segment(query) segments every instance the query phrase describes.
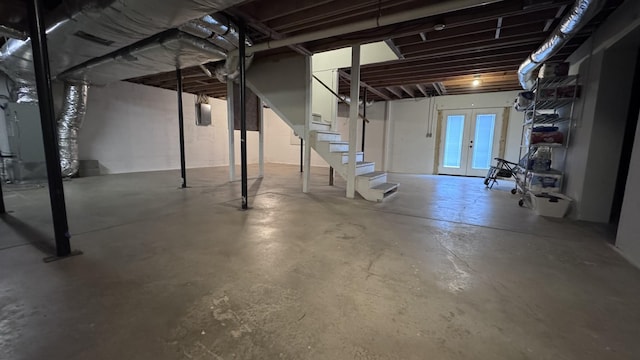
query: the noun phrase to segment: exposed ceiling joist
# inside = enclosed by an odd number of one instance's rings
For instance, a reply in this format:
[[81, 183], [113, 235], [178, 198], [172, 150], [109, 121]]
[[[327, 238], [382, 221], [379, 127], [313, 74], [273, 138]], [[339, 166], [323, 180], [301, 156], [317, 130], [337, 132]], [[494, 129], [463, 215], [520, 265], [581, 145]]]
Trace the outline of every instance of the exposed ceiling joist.
[[398, 98], [400, 99], [404, 97], [403, 96], [402, 93], [391, 87], [385, 87], [385, 89], [394, 95]]
[[[360, 85], [373, 93], [378, 96], [386, 100], [391, 100], [391, 98], [385, 94], [364, 82], [365, 81], [360, 81]], [[339, 70], [338, 74], [345, 79], [350, 83], [351, 79], [350, 75], [345, 72], [346, 71], [340, 70]]]
[[417, 89], [422, 93], [424, 97], [428, 97], [428, 94], [424, 86], [420, 84], [416, 84]]
[[415, 96], [414, 92], [407, 89], [407, 86], [403, 85], [402, 84], [399, 88], [411, 97], [414, 98]]

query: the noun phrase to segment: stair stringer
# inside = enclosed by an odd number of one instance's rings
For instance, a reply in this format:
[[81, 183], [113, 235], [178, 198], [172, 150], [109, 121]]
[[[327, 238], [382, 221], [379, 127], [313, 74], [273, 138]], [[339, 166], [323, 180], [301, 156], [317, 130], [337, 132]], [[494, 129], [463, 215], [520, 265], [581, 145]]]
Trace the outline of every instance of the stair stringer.
[[286, 123], [291, 127], [296, 134], [306, 140], [308, 136], [308, 125], [312, 118], [311, 99], [311, 87], [312, 73], [310, 56], [293, 55], [285, 58], [268, 58], [255, 60], [247, 72], [247, 86]]

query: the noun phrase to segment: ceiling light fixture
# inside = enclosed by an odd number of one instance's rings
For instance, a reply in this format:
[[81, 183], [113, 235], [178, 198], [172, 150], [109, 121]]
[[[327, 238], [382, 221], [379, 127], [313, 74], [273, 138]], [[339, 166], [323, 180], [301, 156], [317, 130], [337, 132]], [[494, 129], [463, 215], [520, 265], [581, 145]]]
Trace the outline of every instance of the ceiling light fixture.
[[479, 76], [476, 76], [472, 82], [472, 86], [477, 87], [481, 84], [481, 79], [480, 81]]
[[436, 31], [441, 31], [445, 29], [446, 25], [442, 23], [441, 23], [434, 25], [433, 29]]

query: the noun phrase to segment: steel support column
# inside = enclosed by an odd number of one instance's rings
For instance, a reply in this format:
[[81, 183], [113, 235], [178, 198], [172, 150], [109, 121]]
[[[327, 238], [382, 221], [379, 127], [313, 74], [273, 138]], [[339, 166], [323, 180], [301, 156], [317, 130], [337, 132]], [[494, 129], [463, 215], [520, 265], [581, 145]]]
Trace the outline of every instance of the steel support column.
[[242, 205], [242, 209], [244, 210], [248, 209], [248, 187], [247, 164], [247, 135], [246, 112], [246, 58], [245, 60], [246, 46], [246, 26], [243, 20], [239, 20], [239, 55], [240, 77], [240, 99], [241, 133], [241, 171]]
[[300, 136], [300, 171], [301, 173], [305, 171], [303, 169], [304, 161], [304, 141]]
[[227, 85], [227, 102], [228, 124], [229, 165], [229, 177], [231, 182], [236, 181], [235, 170], [235, 136], [234, 103], [234, 85], [232, 80], [228, 80]]
[[347, 181], [346, 198], [355, 198], [356, 163], [356, 147], [358, 134], [357, 133], [359, 110], [358, 112], [360, 90], [359, 86], [360, 82], [360, 45], [354, 45], [352, 48], [352, 57], [350, 93], [351, 100], [350, 104], [349, 135], [349, 145], [347, 171]]
[[367, 90], [365, 87], [363, 97], [363, 111], [362, 115], [363, 119], [362, 128], [362, 134], [361, 151], [364, 152], [365, 150], [365, 139], [367, 119]]
[[74, 254], [71, 250], [63, 183], [57, 139], [57, 125], [55, 117], [51, 85], [51, 79], [45, 25], [41, 0], [27, 0], [29, 20], [30, 37], [32, 46], [34, 67], [39, 104], [48, 181], [48, 185], [52, 214], [57, 258], [66, 257]]
[[183, 81], [181, 69], [179, 67], [176, 69], [177, 85], [178, 116], [179, 130], [180, 154], [181, 177], [182, 179], [181, 188], [187, 188], [186, 167], [185, 153], [184, 130], [184, 118], [182, 97], [183, 89]]
[[258, 100], [259, 104], [258, 114], [259, 120], [259, 176], [260, 178], [264, 177], [264, 107], [261, 99]]
[[2, 181], [0, 178], [0, 214], [2, 214], [6, 213], [6, 210], [3, 197], [2, 185]]

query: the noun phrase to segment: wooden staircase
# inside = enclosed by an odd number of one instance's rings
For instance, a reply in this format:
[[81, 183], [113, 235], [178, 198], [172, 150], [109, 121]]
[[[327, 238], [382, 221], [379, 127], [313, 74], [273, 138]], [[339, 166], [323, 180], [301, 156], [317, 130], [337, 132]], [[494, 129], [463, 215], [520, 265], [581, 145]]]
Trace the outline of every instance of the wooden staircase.
[[[311, 125], [311, 129], [309, 139], [311, 147], [331, 166], [332, 166], [339, 175], [347, 180], [347, 175], [349, 143], [342, 140], [341, 134], [330, 130], [329, 124], [313, 121]], [[379, 202], [397, 191], [399, 184], [387, 182], [387, 172], [375, 171], [375, 163], [364, 161], [364, 152], [356, 152], [356, 173], [355, 190], [366, 200]]]

